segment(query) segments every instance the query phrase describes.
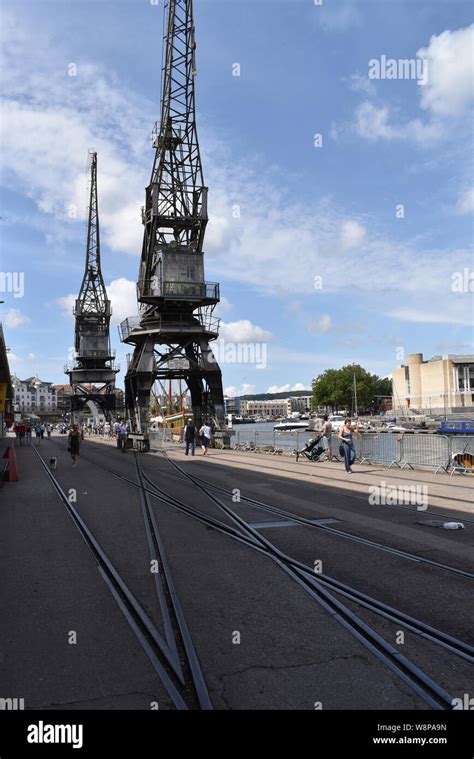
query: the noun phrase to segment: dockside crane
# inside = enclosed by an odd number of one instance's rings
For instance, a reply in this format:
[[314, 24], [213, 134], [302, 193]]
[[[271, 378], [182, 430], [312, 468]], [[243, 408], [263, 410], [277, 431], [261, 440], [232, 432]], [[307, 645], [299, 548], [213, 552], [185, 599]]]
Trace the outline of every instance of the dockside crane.
[[155, 156], [142, 214], [144, 233], [137, 289], [140, 317], [127, 319], [119, 327], [122, 341], [135, 347], [128, 359], [128, 369], [125, 380], [125, 401], [134, 447], [148, 449], [150, 394], [155, 380], [184, 380], [189, 388], [193, 413], [198, 427], [204, 419], [212, 424], [216, 440], [227, 438], [221, 372], [209, 344], [218, 337], [219, 321], [212, 313], [220, 299], [219, 284], [205, 281], [203, 244], [207, 220], [207, 188], [204, 184], [195, 113], [195, 32], [192, 0], [165, 0], [164, 63], [162, 73], [161, 119], [153, 129], [152, 140]]
[[97, 153], [89, 150], [88, 163], [88, 175], [89, 179], [87, 237], [85, 270], [80, 290], [74, 306], [75, 328], [75, 353], [73, 365], [65, 367], [65, 373], [68, 374], [71, 387], [71, 422], [77, 413], [92, 401], [108, 420], [112, 420], [116, 406], [115, 377], [119, 369], [115, 366], [114, 357], [110, 344], [110, 333], [111, 305], [108, 299], [101, 269], [99, 221], [97, 186]]

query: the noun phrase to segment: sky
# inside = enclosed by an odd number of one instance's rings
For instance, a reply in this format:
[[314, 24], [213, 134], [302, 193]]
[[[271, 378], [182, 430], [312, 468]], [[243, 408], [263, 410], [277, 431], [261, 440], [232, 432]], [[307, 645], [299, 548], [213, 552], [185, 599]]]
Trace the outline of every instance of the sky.
[[[473, 353], [473, 147], [473, 75], [474, 27], [471, 3], [454, 0], [240, 0], [195, 0], [197, 120], [205, 180], [209, 188], [209, 222], [204, 243], [206, 280], [220, 283], [222, 299], [217, 311], [222, 323], [217, 351], [227, 395], [310, 388], [312, 379], [327, 369], [354, 363], [385, 377], [413, 351], [431, 355]], [[117, 324], [137, 312], [135, 287], [143, 234], [140, 212], [154, 159], [149, 136], [159, 113], [163, 0], [35, 0], [2, 2], [1, 234], [0, 309], [12, 372], [23, 378], [34, 375], [57, 384], [67, 382], [63, 366], [73, 358], [73, 303], [81, 283], [85, 261], [87, 164], [88, 149], [97, 150], [102, 269], [113, 311], [112, 344], [122, 370], [116, 383], [122, 388], [128, 348], [119, 341]]]

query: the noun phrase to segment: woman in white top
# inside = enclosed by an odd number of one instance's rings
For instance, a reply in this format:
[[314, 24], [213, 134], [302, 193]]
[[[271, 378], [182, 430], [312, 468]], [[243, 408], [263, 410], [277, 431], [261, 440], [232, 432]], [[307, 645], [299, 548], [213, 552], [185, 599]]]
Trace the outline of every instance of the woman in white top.
[[207, 454], [207, 449], [210, 444], [211, 440], [211, 431], [209, 426], [205, 423], [200, 427], [199, 433], [201, 440], [201, 447], [203, 452], [203, 456]]

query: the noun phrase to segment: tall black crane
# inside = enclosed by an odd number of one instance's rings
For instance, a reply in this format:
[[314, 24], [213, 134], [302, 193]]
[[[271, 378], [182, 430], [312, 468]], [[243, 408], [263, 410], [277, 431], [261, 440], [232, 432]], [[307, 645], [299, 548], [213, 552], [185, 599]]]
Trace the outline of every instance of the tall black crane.
[[155, 380], [183, 379], [188, 385], [196, 423], [206, 420], [212, 423], [216, 438], [225, 436], [225, 419], [221, 372], [209, 344], [218, 337], [219, 320], [212, 313], [220, 299], [218, 283], [205, 282], [203, 243], [207, 220], [207, 188], [204, 184], [195, 113], [195, 35], [192, 0], [165, 0], [164, 62], [162, 76], [161, 120], [154, 127], [152, 136], [155, 158], [142, 215], [144, 234], [137, 290], [140, 318], [124, 320], [120, 327], [121, 340], [134, 346], [133, 356], [128, 357], [128, 369], [125, 381], [125, 401], [133, 438], [137, 447], [148, 447], [150, 393]]
[[114, 365], [114, 357], [111, 350], [109, 330], [111, 314], [111, 307], [106, 291], [101, 269], [99, 223], [97, 189], [97, 152], [89, 151], [88, 165], [89, 185], [89, 196], [86, 262], [84, 275], [78, 297], [75, 302], [74, 312], [75, 320], [75, 357], [73, 366], [65, 366], [65, 373], [69, 374], [71, 389], [71, 411], [72, 417], [90, 401], [100, 408], [106, 418], [111, 419], [116, 406], [115, 385], [115, 377], [118, 370]]

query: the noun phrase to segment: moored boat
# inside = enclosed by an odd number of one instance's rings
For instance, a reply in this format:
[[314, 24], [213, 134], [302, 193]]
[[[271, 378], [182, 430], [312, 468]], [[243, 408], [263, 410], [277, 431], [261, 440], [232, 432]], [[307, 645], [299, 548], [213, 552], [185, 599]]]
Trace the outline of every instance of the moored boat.
[[309, 420], [293, 419], [287, 419], [280, 422], [273, 427], [274, 431], [281, 431], [308, 430]]

